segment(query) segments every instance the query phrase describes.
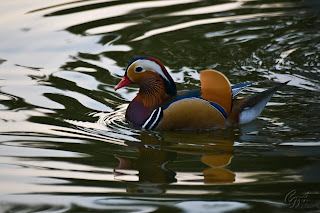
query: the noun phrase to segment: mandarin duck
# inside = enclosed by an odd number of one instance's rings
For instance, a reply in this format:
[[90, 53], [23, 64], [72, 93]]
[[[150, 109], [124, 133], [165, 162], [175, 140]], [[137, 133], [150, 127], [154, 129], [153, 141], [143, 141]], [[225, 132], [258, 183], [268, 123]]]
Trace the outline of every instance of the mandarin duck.
[[121, 81], [115, 86], [115, 90], [133, 83], [138, 84], [140, 88], [138, 94], [130, 103], [126, 111], [126, 119], [133, 125], [148, 130], [178, 130], [213, 129], [224, 128], [228, 126], [248, 123], [255, 119], [262, 111], [265, 106], [274, 93], [288, 82], [282, 83], [260, 93], [247, 97], [239, 99], [234, 97], [245, 88], [254, 82], [248, 82], [239, 84], [232, 86], [226, 76], [220, 72], [213, 70], [205, 70], [200, 72], [201, 89], [177, 91], [175, 83], [164, 66], [159, 60], [152, 57], [143, 56], [133, 59], [128, 65], [126, 69], [125, 74]]

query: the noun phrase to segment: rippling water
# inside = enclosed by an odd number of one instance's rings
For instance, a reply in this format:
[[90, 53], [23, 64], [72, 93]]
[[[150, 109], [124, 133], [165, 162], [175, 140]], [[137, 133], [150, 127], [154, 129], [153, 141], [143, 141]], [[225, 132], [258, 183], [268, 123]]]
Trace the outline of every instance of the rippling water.
[[[128, 1], [104, 0], [58, 1], [40, 0], [28, 1], [16, 0], [12, 1], [1, 1], [0, 44], [0, 212], [220, 212], [288, 212], [320, 210], [320, 127], [319, 122], [320, 60], [320, 2], [313, 0], [281, 1], [245, 0], [229, 1], [180, 0]], [[132, 128], [123, 118], [128, 103], [136, 94], [138, 87], [130, 87], [114, 92], [113, 88], [123, 75], [125, 67], [130, 60], [139, 55], [149, 55], [160, 59], [166, 66], [180, 89], [191, 89], [199, 87], [199, 71], [208, 68], [216, 69], [224, 73], [233, 84], [248, 81], [262, 81], [257, 85], [251, 86], [243, 95], [260, 91], [270, 86], [267, 80], [279, 82], [291, 80], [288, 86], [277, 93], [257, 120], [247, 125], [216, 131], [192, 131], [150, 132]]]

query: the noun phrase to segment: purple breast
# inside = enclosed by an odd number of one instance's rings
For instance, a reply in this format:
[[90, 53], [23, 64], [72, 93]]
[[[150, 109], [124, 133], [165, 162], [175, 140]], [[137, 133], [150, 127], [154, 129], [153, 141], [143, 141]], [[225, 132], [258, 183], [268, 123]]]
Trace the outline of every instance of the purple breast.
[[150, 108], [145, 107], [142, 102], [139, 101], [135, 99], [132, 101], [131, 101], [127, 109], [126, 114], [126, 119], [134, 125], [136, 126], [140, 126], [141, 127], [148, 117], [151, 112]]

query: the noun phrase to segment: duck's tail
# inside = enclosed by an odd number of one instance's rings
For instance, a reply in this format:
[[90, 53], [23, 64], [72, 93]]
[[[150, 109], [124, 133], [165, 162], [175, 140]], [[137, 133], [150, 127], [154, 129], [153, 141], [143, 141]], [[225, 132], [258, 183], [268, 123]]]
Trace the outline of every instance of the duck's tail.
[[230, 125], [237, 124], [243, 124], [251, 122], [253, 120], [260, 115], [260, 114], [266, 105], [267, 103], [276, 91], [277, 91], [289, 82], [288, 80], [287, 82], [281, 83], [269, 89], [262, 92], [245, 98], [233, 100], [233, 104], [231, 113], [230, 114], [228, 121]]

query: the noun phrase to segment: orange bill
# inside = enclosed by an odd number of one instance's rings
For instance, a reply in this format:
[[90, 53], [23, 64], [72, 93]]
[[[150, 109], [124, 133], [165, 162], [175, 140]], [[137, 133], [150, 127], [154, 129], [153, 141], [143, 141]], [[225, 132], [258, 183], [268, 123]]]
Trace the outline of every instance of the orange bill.
[[116, 90], [123, 87], [128, 85], [132, 83], [132, 82], [126, 74], [119, 83], [115, 86], [115, 90]]

